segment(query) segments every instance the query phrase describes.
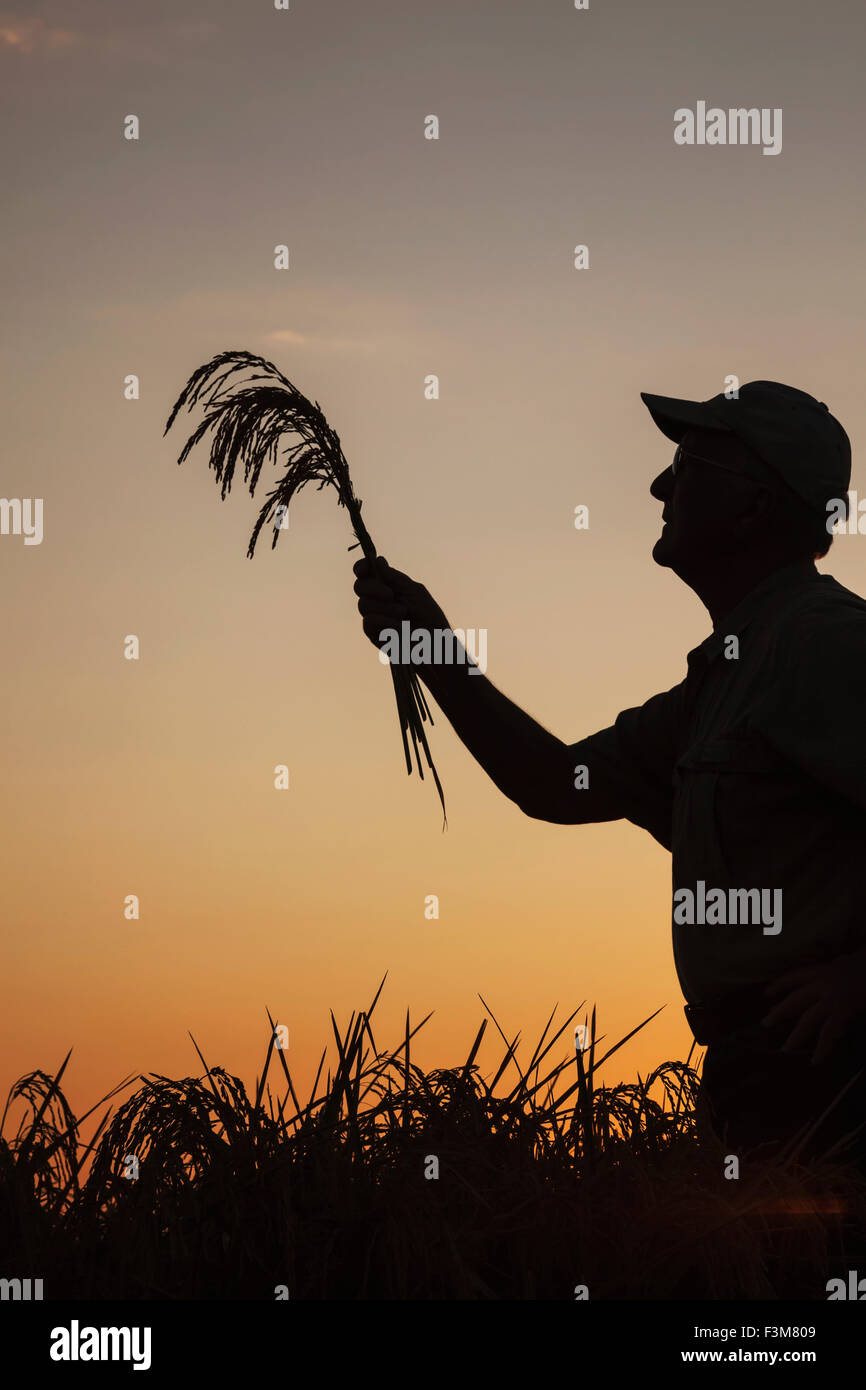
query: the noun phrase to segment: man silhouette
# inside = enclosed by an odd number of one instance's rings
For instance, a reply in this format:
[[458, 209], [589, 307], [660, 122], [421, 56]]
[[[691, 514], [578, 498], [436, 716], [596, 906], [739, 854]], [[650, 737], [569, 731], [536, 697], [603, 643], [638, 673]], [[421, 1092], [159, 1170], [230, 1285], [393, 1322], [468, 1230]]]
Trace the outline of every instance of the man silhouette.
[[[796, 1134], [810, 1135], [802, 1151], [866, 1159], [866, 1139], [852, 1135], [866, 1116], [866, 913], [858, 891], [866, 844], [866, 759], [861, 722], [866, 706], [866, 602], [814, 568], [833, 543], [827, 513], [847, 503], [851, 458], [848, 436], [823, 403], [787, 385], [759, 381], [701, 403], [642, 394], [654, 422], [677, 446], [672, 464], [654, 479], [650, 493], [663, 504], [663, 528], [652, 555], [693, 589], [710, 613], [714, 631], [688, 655], [686, 677], [673, 688], [619, 714], [611, 726], [570, 745], [560, 741], [467, 665], [423, 665], [418, 672], [463, 742], [501, 791], [531, 817], [569, 825], [627, 818], [672, 852], [674, 957], [692, 1031], [706, 1048], [701, 1095], [702, 1112], [731, 1147], [770, 1151]], [[414, 629], [449, 628], [446, 615], [424, 587], [381, 560], [354, 566], [364, 630], [375, 644], [407, 618]]]

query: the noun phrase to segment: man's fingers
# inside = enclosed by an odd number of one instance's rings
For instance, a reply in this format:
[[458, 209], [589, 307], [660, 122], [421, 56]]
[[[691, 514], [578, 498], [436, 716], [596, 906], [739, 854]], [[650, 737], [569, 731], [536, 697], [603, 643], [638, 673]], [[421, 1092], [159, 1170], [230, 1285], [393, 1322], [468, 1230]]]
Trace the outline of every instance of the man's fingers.
[[387, 569], [387, 561], [381, 556], [377, 555], [372, 562], [365, 556], [360, 558], [354, 563], [353, 568], [354, 573], [359, 576], [368, 576], [372, 573], [377, 572], [381, 572], [383, 567]]
[[378, 578], [373, 577], [369, 578], [357, 578], [353, 586], [355, 594], [368, 598], [379, 598], [392, 602], [395, 596], [393, 589]]
[[834, 1020], [830, 1019], [824, 1025], [820, 1032], [812, 1058], [813, 1064], [817, 1066], [829, 1059], [843, 1031]]
[[365, 615], [362, 624], [363, 631], [370, 639], [378, 644], [382, 641], [382, 633], [394, 629], [394, 621], [390, 617], [379, 615]]
[[774, 996], [787, 991], [807, 978], [807, 972], [799, 969], [778, 977], [765, 987], [765, 995]]
[[400, 620], [408, 617], [408, 611], [405, 605], [389, 596], [372, 595], [374, 596], [360, 595], [357, 606], [362, 616], [378, 615], [391, 621]]
[[422, 585], [403, 572], [390, 566], [386, 560], [382, 560], [378, 570], [378, 577], [396, 591], [410, 593], [424, 589]]
[[399, 612], [388, 609], [383, 609], [377, 606], [359, 605], [359, 610], [365, 623], [379, 623], [383, 628], [392, 627], [401, 621]]
[[815, 1002], [814, 993], [805, 986], [790, 993], [765, 1014], [762, 1020], [765, 1026], [771, 1026], [776, 1022], [787, 1017], [803, 1012], [805, 1007]]
[[787, 1039], [782, 1048], [782, 1052], [792, 1052], [811, 1040], [825, 1020], [824, 1007], [820, 1004], [816, 1004], [804, 1014]]
[[391, 568], [381, 556], [372, 565], [367, 559], [359, 560], [353, 567], [356, 577], [354, 588], [356, 594], [391, 599], [396, 595], [407, 597], [422, 590], [422, 586], [401, 571]]

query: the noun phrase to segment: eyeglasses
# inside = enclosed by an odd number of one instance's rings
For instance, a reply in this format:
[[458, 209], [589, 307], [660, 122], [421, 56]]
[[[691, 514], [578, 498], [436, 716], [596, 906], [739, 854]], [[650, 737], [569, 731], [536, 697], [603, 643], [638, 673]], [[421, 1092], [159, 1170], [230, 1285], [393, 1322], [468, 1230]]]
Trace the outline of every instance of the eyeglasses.
[[717, 461], [696, 454], [686, 449], [680, 444], [677, 448], [674, 458], [670, 466], [672, 477], [676, 478], [681, 469], [686, 458], [692, 458], [698, 461], [704, 462], [723, 471], [729, 472], [741, 477], [746, 476], [742, 469], [732, 468]]

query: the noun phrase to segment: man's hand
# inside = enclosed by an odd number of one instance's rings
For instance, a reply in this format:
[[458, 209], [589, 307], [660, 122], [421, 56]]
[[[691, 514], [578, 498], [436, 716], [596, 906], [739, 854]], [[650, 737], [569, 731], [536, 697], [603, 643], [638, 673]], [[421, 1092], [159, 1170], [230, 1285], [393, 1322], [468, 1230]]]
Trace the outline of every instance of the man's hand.
[[[601, 777], [594, 789], [575, 790], [573, 751], [499, 691], [486, 676], [469, 663], [434, 661], [415, 668], [463, 743], [501, 792], [530, 816], [562, 824], [617, 819], [625, 813]], [[355, 562], [355, 590], [366, 636], [379, 648], [385, 646], [381, 633], [391, 627], [402, 637], [401, 623], [408, 620], [412, 631], [451, 631], [449, 620], [426, 588], [379, 557], [372, 563], [365, 558]]]
[[798, 1019], [782, 1050], [790, 1051], [816, 1040], [811, 1061], [815, 1066], [826, 1060], [851, 1026], [861, 1019], [866, 1023], [866, 951], [859, 951], [827, 962], [793, 970], [773, 982], [767, 989], [768, 996], [783, 996], [762, 1020], [768, 1026], [785, 1019]]
[[395, 629], [399, 635], [401, 622], [408, 620], [413, 630], [446, 630], [450, 626], [444, 612], [424, 587], [402, 572], [391, 567], [383, 557], [377, 557], [373, 563], [364, 558], [355, 562], [354, 571], [357, 577], [354, 586], [365, 634], [378, 647], [382, 647], [381, 633], [388, 628]]

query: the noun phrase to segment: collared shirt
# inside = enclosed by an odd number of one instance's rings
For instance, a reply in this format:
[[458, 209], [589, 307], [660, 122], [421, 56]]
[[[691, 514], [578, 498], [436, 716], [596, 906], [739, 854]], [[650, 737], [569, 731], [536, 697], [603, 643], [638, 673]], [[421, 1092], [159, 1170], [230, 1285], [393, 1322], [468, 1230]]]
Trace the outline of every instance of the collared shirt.
[[[672, 853], [674, 958], [681, 986], [689, 1003], [709, 1003], [743, 988], [768, 982], [784, 971], [866, 946], [866, 897], [859, 880], [866, 875], [866, 602], [808, 562], [780, 569], [753, 590], [687, 658], [688, 672], [682, 683], [621, 714], [611, 726], [571, 746], [571, 752], [619, 815], [646, 829]], [[699, 898], [712, 890], [781, 890], [781, 930], [765, 931], [760, 921], [683, 921], [684, 888]]]

